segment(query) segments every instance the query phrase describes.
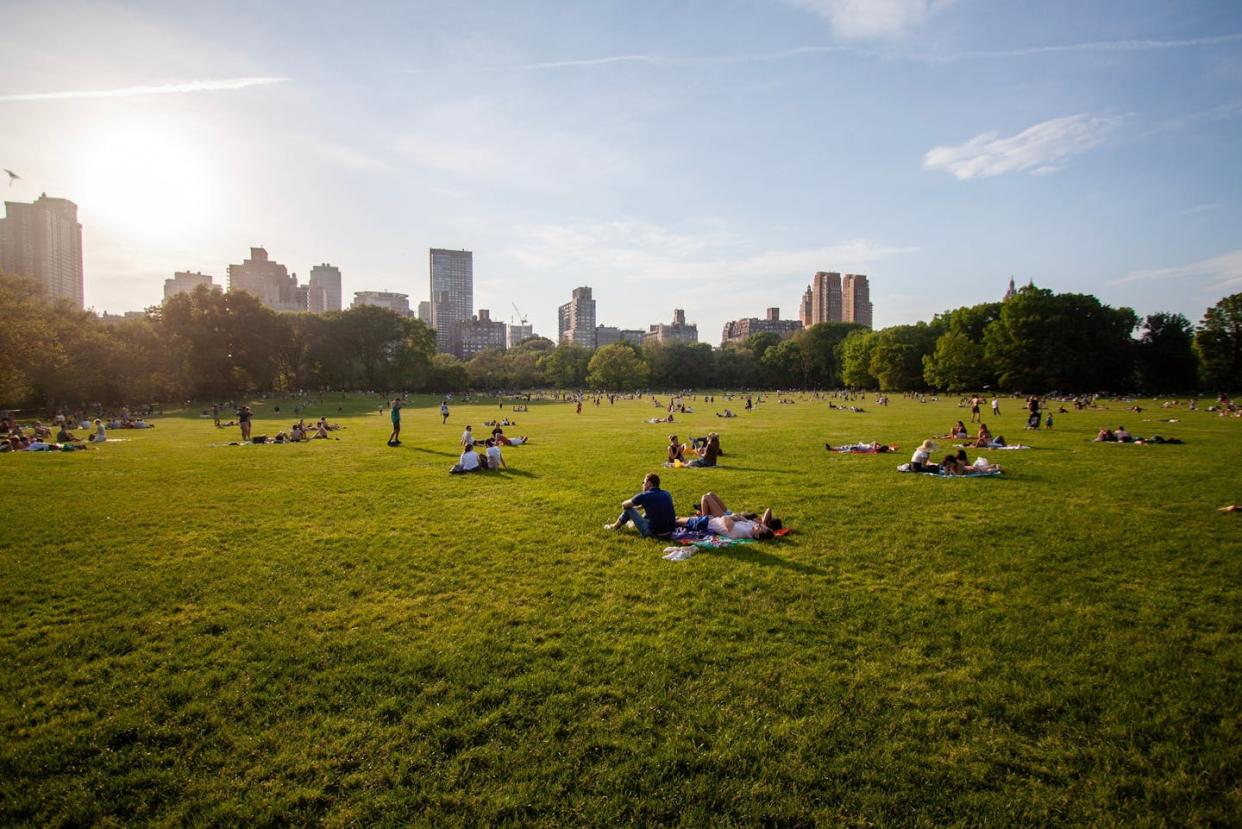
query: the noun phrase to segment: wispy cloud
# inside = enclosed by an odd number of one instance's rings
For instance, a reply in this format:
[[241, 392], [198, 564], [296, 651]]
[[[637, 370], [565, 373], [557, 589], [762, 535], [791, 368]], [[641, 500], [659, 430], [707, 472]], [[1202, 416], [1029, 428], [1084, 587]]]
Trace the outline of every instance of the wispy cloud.
[[1116, 285], [1153, 281], [1198, 281], [1203, 283], [1201, 287], [1205, 291], [1215, 291], [1242, 286], [1242, 250], [1234, 250], [1218, 256], [1184, 265], [1166, 268], [1133, 271], [1109, 284]]
[[1005, 173], [1031, 170], [1033, 174], [1042, 175], [1055, 172], [1066, 159], [1086, 152], [1102, 144], [1123, 120], [1120, 116], [1077, 114], [1039, 123], [1011, 137], [1001, 137], [995, 132], [983, 133], [960, 145], [937, 146], [925, 154], [923, 165], [926, 170], [943, 169], [961, 180], [995, 176]]
[[244, 89], [250, 87], [282, 83], [290, 79], [281, 77], [247, 77], [243, 78], [201, 80], [159, 85], [144, 85], [102, 90], [82, 90], [0, 95], [0, 102], [18, 102], [113, 98], [190, 93]]
[[[982, 50], [951, 52], [908, 52], [848, 45], [811, 45], [771, 51], [700, 56], [686, 55], [630, 54], [487, 66], [472, 66], [475, 70], [491, 72], [531, 71], [592, 68], [631, 64], [659, 67], [705, 67], [738, 64], [773, 62], [831, 54], [846, 54], [880, 60], [935, 64], [994, 59], [1033, 57], [1064, 53], [1122, 53], [1211, 47], [1242, 42], [1242, 32], [1194, 39], [1102, 41], [1050, 45], [997, 50]], [[407, 69], [406, 74], [423, 75], [454, 71], [450, 68]]]
[[793, 5], [814, 12], [830, 24], [835, 34], [844, 38], [875, 38], [899, 36], [922, 24], [930, 17], [951, 5], [954, 0], [787, 0]]

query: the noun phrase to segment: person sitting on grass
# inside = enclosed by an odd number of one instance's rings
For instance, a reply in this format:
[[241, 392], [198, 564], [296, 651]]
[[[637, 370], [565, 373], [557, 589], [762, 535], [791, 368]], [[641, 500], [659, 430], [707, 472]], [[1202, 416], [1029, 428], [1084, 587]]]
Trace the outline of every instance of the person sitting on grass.
[[498, 471], [502, 469], [507, 469], [507, 465], [503, 458], [499, 444], [493, 440], [489, 440], [486, 451], [487, 469]]
[[74, 435], [69, 431], [67, 426], [62, 423], [57, 433], [56, 440], [57, 443], [80, 443], [83, 441]]
[[931, 452], [935, 450], [937, 446], [932, 440], [927, 439], [914, 451], [910, 462], [912, 471], [917, 472], [938, 472], [939, 470], [935, 464], [930, 463]]
[[685, 465], [698, 468], [705, 467], [715, 467], [717, 464], [717, 459], [721, 453], [720, 448], [719, 438], [717, 434], [713, 432], [708, 435], [706, 444], [701, 451], [700, 457], [693, 459]]
[[973, 445], [978, 448], [986, 448], [991, 444], [993, 437], [986, 425], [981, 422]]
[[969, 436], [968, 431], [963, 422], [960, 419], [952, 428], [948, 436], [949, 439], [967, 439]]
[[669, 443], [666, 450], [666, 459], [665, 466], [671, 467], [678, 463], [684, 463], [684, 454], [683, 449], [678, 441], [678, 437], [675, 434], [668, 437]]
[[106, 431], [101, 419], [97, 418], [94, 421], [95, 432], [89, 436], [88, 440], [94, 443], [101, 443], [106, 441]]
[[723, 413], [716, 413], [716, 416], [722, 418], [733, 418], [737, 416], [730, 408], [725, 408]]
[[485, 467], [484, 461], [480, 457], [479, 453], [474, 451], [473, 446], [465, 446], [458, 463], [453, 466], [450, 470], [450, 474], [461, 474], [478, 472], [482, 472]]
[[[643, 491], [621, 503], [622, 511], [616, 522], [603, 525], [606, 530], [619, 530], [631, 521], [642, 537], [665, 536], [672, 533], [676, 525], [676, 515], [672, 497], [668, 492], [660, 488], [660, 476], [655, 473], [648, 473], [643, 480]], [[642, 508], [646, 516], [639, 513], [638, 508]]]
[[720, 497], [715, 492], [707, 492], [701, 497], [696, 516], [676, 519], [677, 525], [693, 531], [741, 539], [746, 538], [762, 540], [773, 537], [775, 531], [782, 528], [782, 522], [773, 516], [771, 508], [767, 508], [762, 515], [750, 514], [736, 514], [729, 511]]
[[1125, 443], [1132, 442], [1133, 439], [1131, 434], [1126, 430], [1124, 426], [1119, 426], [1113, 433], [1116, 441]]
[[471, 426], [467, 425], [461, 436], [460, 442], [463, 446], [468, 448], [474, 446], [474, 439]]

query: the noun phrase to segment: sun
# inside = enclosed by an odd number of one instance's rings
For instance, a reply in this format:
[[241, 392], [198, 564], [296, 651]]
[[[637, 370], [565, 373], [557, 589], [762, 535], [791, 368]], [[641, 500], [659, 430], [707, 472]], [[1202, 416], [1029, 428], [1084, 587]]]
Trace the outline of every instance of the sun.
[[192, 236], [201, 231], [214, 211], [215, 189], [210, 172], [211, 164], [202, 144], [163, 125], [125, 125], [105, 127], [86, 139], [78, 180], [79, 184], [78, 201], [83, 213], [90, 215], [93, 223], [107, 225], [144, 238], [161, 235]]

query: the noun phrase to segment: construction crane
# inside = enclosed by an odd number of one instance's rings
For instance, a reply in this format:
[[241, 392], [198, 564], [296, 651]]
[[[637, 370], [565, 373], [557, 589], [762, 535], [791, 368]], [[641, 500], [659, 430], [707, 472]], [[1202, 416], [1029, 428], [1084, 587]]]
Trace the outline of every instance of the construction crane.
[[512, 306], [517, 314], [518, 319], [522, 325], [527, 325], [527, 318], [517, 307], [515, 302], [512, 302]]

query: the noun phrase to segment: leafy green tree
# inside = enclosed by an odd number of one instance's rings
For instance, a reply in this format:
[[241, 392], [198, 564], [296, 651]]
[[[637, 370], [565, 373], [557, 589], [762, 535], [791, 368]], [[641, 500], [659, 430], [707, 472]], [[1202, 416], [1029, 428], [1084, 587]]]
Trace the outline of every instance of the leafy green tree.
[[548, 381], [559, 388], [580, 388], [584, 386], [591, 354], [587, 349], [577, 346], [564, 344], [545, 354], [539, 365]]
[[461, 390], [467, 388], [469, 379], [465, 363], [455, 356], [447, 353], [437, 353], [434, 357], [430, 368], [429, 381], [430, 390], [440, 392], [448, 392]]
[[838, 349], [842, 342], [854, 331], [863, 329], [863, 326], [853, 323], [830, 322], [815, 324], [801, 332], [798, 337], [806, 362], [806, 385], [824, 388], [834, 388], [840, 385], [841, 375]]
[[520, 343], [517, 348], [505, 352], [506, 371], [509, 387], [516, 389], [528, 389], [543, 385], [545, 381], [543, 373], [539, 366], [540, 352], [534, 349], [524, 349]]
[[602, 347], [596, 351], [589, 361], [587, 382], [593, 388], [613, 391], [634, 390], [646, 385], [649, 375], [648, 367], [634, 347], [627, 343], [615, 343]]
[[507, 385], [507, 368], [503, 354], [499, 349], [487, 349], [473, 356], [466, 364], [466, 373], [472, 388], [483, 390], [495, 390], [503, 388]]
[[31, 374], [32, 368], [40, 364], [50, 365], [54, 370], [64, 365], [65, 356], [55, 337], [54, 328], [50, 320], [50, 306], [44, 298], [42, 286], [32, 280], [13, 275], [0, 273], [0, 402], [11, 406], [24, 402], [36, 393]]
[[1138, 323], [1136, 314], [1129, 308], [1114, 309], [1103, 304], [1094, 296], [1078, 294], [1055, 294], [1048, 290], [1027, 286], [1003, 303], [999, 318], [987, 326], [983, 340], [985, 359], [994, 367], [999, 385], [1004, 387], [1028, 391], [1067, 390], [1114, 390], [1131, 388], [1135, 345], [1131, 335]]
[[799, 339], [788, 339], [766, 351], [761, 361], [763, 386], [771, 388], [807, 388], [808, 369], [806, 354]]
[[1195, 345], [1201, 364], [1201, 376], [1204, 383], [1220, 391], [1236, 392], [1242, 389], [1242, 293], [1236, 293], [1222, 299], [1206, 311], [1195, 339]]
[[1146, 317], [1138, 345], [1136, 359], [1142, 388], [1150, 392], [1170, 392], [1191, 390], [1197, 385], [1198, 359], [1194, 347], [1194, 327], [1182, 314], [1160, 312]]
[[983, 348], [964, 333], [951, 330], [939, 337], [933, 353], [924, 357], [923, 377], [931, 387], [953, 391], [960, 391], [968, 389], [978, 389], [987, 384], [987, 371]]
[[845, 386], [857, 389], [878, 389], [878, 380], [871, 374], [870, 365], [879, 333], [866, 329], [860, 329], [851, 332], [842, 342], [839, 348], [839, 356], [842, 374], [842, 381]]
[[650, 382], [653, 387], [676, 389], [699, 387], [710, 384], [714, 366], [714, 359], [711, 347], [708, 343], [672, 343], [664, 345], [652, 345], [644, 349], [645, 358], [650, 370]]
[[782, 338], [777, 334], [773, 332], [759, 332], [749, 336], [744, 342], [744, 346], [753, 354], [756, 361], [761, 361], [767, 350], [780, 344]]
[[923, 365], [924, 357], [932, 353], [939, 331], [922, 321], [914, 325], [900, 325], [881, 330], [877, 335], [869, 365], [869, 371], [876, 379], [881, 389], [888, 390], [908, 390], [924, 388]]
[[725, 389], [738, 389], [750, 387], [755, 383], [757, 361], [754, 353], [746, 346], [729, 345], [714, 353], [713, 384]]

